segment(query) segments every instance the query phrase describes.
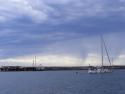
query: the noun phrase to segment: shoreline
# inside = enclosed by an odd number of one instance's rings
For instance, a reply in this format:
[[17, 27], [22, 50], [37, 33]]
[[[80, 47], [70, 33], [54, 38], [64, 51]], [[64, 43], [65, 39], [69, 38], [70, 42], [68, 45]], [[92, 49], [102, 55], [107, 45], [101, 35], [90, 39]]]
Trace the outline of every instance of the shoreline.
[[[75, 66], [67, 67], [56, 67], [52, 66], [54, 67], [42, 66], [35, 66], [37, 67], [31, 66], [4, 66], [0, 67], [0, 72], [5, 72], [18, 71], [52, 71], [65, 70], [88, 70], [89, 66], [81, 66], [73, 67]], [[125, 69], [125, 66], [119, 65], [115, 65], [113, 66], [104, 66], [104, 68], [118, 69]], [[93, 67], [92, 65], [91, 67]]]

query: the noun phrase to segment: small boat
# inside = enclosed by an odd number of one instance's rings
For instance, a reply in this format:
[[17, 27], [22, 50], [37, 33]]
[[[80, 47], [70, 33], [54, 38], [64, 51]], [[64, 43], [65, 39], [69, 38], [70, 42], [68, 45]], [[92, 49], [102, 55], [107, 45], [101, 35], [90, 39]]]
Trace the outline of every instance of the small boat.
[[[102, 57], [101, 64], [102, 62], [101, 66], [94, 66], [96, 67], [92, 66], [89, 65], [88, 72], [88, 73], [92, 74], [103, 73], [111, 73], [112, 71], [112, 67], [110, 58], [108, 52], [105, 42], [102, 36], [101, 39], [101, 51]], [[109, 67], [104, 67], [104, 58], [103, 53], [104, 55], [104, 50], [105, 50], [108, 60], [108, 61], [110, 65]]]

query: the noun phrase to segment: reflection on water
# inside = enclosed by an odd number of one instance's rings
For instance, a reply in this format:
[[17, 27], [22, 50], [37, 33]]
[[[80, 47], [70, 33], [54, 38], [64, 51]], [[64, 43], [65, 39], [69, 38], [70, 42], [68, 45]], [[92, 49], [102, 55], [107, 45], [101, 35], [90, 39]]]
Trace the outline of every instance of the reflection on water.
[[125, 79], [125, 70], [118, 70], [114, 72], [108, 74], [88, 74], [87, 71], [52, 71], [34, 72], [0, 72], [0, 94], [125, 94], [125, 83], [124, 85]]

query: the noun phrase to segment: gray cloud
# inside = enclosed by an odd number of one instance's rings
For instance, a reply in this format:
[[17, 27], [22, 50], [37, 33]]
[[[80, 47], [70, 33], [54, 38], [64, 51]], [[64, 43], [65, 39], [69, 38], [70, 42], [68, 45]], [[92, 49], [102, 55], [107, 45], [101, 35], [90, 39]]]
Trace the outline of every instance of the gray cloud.
[[59, 24], [59, 23], [63, 22], [70, 21], [81, 18], [86, 18], [96, 16], [100, 17], [104, 17], [116, 15], [123, 16], [125, 15], [125, 10], [124, 12], [125, 6], [124, 7], [125, 3], [121, 0], [116, 0], [115, 2], [106, 0], [105, 1], [95, 0], [92, 1], [88, 0], [59, 0], [61, 1], [56, 0], [50, 1], [52, 0], [35, 0], [37, 1], [31, 0], [5, 0], [7, 1], [0, 0], [0, 13], [1, 11], [0, 18], [0, 22], [10, 21], [15, 19], [19, 19], [23, 17], [27, 17], [28, 18], [34, 22], [38, 23], [42, 23], [48, 21], [51, 23]]

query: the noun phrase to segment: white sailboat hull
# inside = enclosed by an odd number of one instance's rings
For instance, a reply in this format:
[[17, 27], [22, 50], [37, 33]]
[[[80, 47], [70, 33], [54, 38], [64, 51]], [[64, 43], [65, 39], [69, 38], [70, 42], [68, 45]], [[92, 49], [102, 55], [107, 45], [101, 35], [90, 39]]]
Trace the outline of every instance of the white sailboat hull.
[[95, 74], [104, 73], [108, 73], [113, 72], [109, 69], [102, 69], [90, 70], [89, 68], [88, 73], [91, 74]]

